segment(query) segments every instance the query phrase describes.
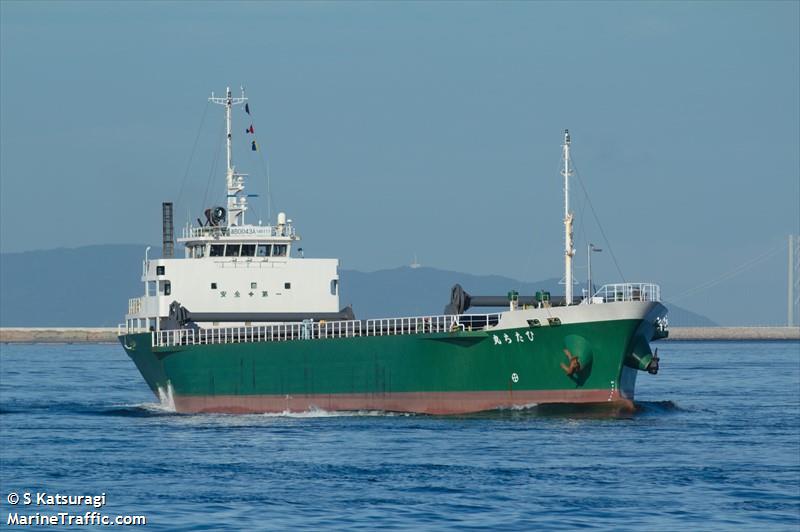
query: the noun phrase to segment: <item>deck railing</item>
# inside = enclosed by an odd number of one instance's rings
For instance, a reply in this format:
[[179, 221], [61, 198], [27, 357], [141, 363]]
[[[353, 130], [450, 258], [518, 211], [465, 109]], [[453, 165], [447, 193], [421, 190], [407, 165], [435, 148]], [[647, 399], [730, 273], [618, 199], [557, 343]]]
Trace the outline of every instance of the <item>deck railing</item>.
[[141, 310], [142, 304], [142, 299], [144, 299], [140, 297], [136, 297], [138, 298], [133, 298], [129, 299], [128, 306], [128, 314], [131, 315], [139, 314]]
[[600, 297], [605, 302], [648, 301], [660, 302], [661, 300], [659, 285], [651, 283], [620, 283], [616, 284], [608, 284], [603, 286], [595, 293], [594, 297]]
[[468, 314], [459, 316], [450, 315], [339, 321], [324, 321], [309, 323], [286, 323], [256, 326], [224, 327], [152, 331], [152, 343], [154, 347], [258, 342], [346, 338], [369, 336], [427, 334], [470, 330], [479, 330], [499, 323], [499, 314]]

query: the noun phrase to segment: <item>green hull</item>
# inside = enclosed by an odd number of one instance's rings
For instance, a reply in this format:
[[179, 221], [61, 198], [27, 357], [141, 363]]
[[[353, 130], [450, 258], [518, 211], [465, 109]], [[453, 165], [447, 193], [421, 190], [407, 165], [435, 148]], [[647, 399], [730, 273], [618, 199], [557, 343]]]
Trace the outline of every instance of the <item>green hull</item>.
[[[595, 403], [632, 404], [637, 370], [645, 369], [651, 359], [649, 342], [653, 336], [653, 324], [643, 319], [625, 319], [517, 329], [448, 333], [178, 346], [152, 348], [150, 333], [123, 335], [119, 339], [155, 394], [170, 393], [179, 412], [264, 412], [303, 411], [315, 408], [330, 410], [384, 410], [441, 414], [470, 412], [538, 403]], [[580, 360], [580, 370], [568, 376], [565, 366], [570, 362], [565, 350]]]

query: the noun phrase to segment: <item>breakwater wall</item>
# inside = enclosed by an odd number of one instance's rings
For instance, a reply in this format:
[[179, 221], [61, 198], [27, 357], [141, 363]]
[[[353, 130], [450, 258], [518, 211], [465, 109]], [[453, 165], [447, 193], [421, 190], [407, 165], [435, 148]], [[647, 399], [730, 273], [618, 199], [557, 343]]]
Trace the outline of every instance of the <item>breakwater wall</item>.
[[744, 340], [759, 341], [782, 340], [800, 340], [800, 327], [670, 327], [669, 341], [727, 340]]
[[117, 343], [117, 327], [111, 328], [0, 328], [0, 343]]
[[[0, 328], [0, 343], [117, 343], [117, 328]], [[800, 327], [675, 327], [670, 329], [669, 341], [728, 340], [750, 340], [754, 341], [787, 340], [800, 340]]]

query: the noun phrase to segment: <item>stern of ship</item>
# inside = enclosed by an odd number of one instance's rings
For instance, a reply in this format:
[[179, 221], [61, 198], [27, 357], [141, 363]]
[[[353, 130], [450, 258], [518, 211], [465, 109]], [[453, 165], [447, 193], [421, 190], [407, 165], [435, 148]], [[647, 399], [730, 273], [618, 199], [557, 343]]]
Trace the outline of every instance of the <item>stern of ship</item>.
[[162, 361], [152, 349], [152, 335], [149, 331], [140, 333], [132, 333], [120, 335], [118, 339], [128, 355], [132, 359], [140, 373], [155, 396], [160, 399], [167, 394], [169, 387], [169, 382]]

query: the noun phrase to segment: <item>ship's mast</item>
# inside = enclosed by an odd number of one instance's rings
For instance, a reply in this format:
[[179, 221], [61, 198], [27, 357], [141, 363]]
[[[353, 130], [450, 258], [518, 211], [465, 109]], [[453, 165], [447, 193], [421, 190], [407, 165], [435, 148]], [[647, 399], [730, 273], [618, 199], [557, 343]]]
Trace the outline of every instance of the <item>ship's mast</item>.
[[564, 276], [565, 286], [565, 305], [571, 305], [573, 297], [573, 270], [572, 261], [575, 251], [573, 245], [573, 216], [569, 209], [569, 177], [572, 173], [570, 169], [570, 158], [569, 154], [570, 146], [570, 136], [568, 130], [565, 129], [564, 134], [563, 154], [564, 164], [564, 168], [561, 173], [564, 177], [564, 215], [565, 237], [565, 272]]
[[209, 101], [213, 103], [223, 105], [225, 109], [226, 125], [226, 141], [227, 163], [226, 175], [227, 221], [228, 226], [244, 224], [244, 214], [247, 209], [247, 200], [245, 195], [240, 195], [243, 191], [245, 174], [236, 173], [233, 165], [232, 152], [232, 123], [231, 110], [234, 105], [240, 105], [247, 101], [242, 87], [241, 92], [241, 97], [234, 98], [228, 86], [225, 98], [215, 97], [213, 91]]

